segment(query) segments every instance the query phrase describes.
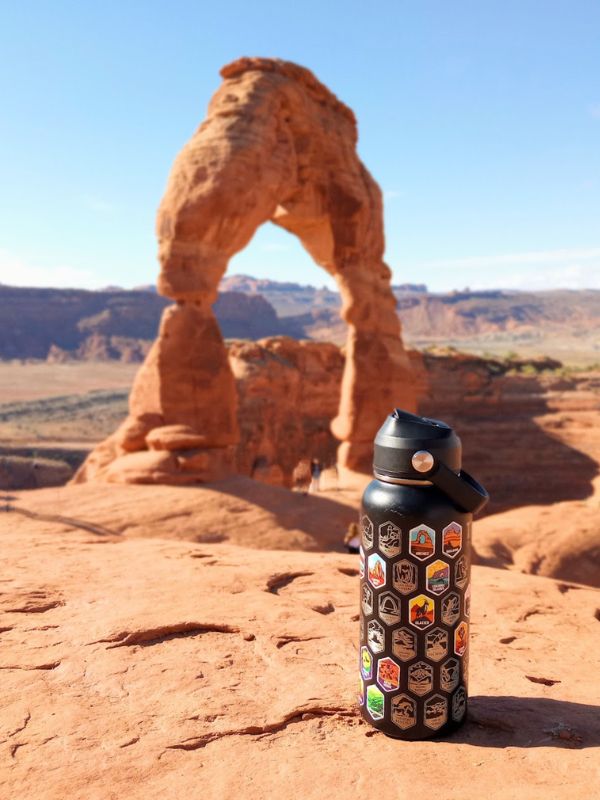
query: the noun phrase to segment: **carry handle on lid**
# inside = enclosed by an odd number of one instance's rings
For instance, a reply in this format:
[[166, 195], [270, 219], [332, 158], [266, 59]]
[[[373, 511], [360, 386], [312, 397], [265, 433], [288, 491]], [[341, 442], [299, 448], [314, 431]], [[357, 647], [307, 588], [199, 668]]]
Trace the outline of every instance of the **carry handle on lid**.
[[441, 461], [435, 459], [431, 470], [423, 475], [449, 497], [457, 506], [470, 513], [477, 513], [486, 505], [489, 499], [489, 495], [485, 488], [480, 484], [468, 473], [462, 469], [458, 474], [454, 472]]

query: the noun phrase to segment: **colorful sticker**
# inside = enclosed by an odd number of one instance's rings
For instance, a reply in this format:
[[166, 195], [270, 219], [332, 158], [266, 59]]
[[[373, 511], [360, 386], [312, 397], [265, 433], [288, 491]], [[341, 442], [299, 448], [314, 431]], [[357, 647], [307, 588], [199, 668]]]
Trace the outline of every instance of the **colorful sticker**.
[[418, 628], [423, 629], [428, 627], [433, 624], [434, 620], [435, 604], [434, 600], [421, 593], [409, 601], [409, 620], [411, 624]]
[[425, 655], [433, 661], [438, 661], [448, 654], [448, 635], [446, 631], [440, 628], [435, 628], [435, 629], [427, 633], [425, 639]]
[[373, 592], [367, 583], [363, 583], [361, 591], [361, 603], [364, 614], [367, 615], [371, 614], [373, 610]]
[[385, 592], [380, 595], [378, 601], [378, 615], [386, 624], [391, 625], [400, 622], [400, 600], [391, 592]]
[[464, 612], [465, 616], [470, 617], [471, 593], [471, 584], [469, 584], [466, 589], [464, 595]]
[[431, 528], [422, 524], [411, 529], [409, 533], [409, 552], [416, 558], [423, 561], [428, 559], [433, 555], [435, 547], [435, 531]]
[[397, 562], [393, 565], [392, 575], [394, 588], [402, 594], [408, 594], [412, 592], [416, 589], [417, 581], [417, 566], [404, 559]]
[[448, 564], [440, 560], [436, 560], [426, 567], [426, 572], [427, 590], [436, 595], [441, 595], [449, 588], [450, 576], [450, 569]]
[[421, 661], [410, 666], [408, 670], [408, 687], [410, 691], [417, 695], [421, 696], [430, 692], [433, 687], [433, 667], [425, 662]]
[[447, 699], [440, 695], [434, 695], [426, 701], [424, 705], [424, 724], [433, 730], [437, 730], [443, 726], [447, 720]]
[[384, 696], [380, 689], [375, 685], [373, 684], [368, 686], [367, 690], [366, 707], [371, 717], [376, 720], [381, 719], [384, 713]]
[[455, 582], [458, 587], [463, 588], [467, 582], [468, 578], [468, 566], [466, 557], [463, 554], [457, 561], [455, 565]]
[[394, 725], [404, 730], [414, 726], [416, 723], [416, 702], [406, 694], [400, 694], [393, 698], [391, 704], [391, 720]]
[[468, 625], [463, 620], [454, 631], [454, 652], [459, 656], [463, 656], [467, 648], [468, 640]]
[[365, 550], [369, 550], [373, 546], [374, 534], [374, 528], [373, 523], [367, 515], [364, 515], [361, 520], [362, 534], [362, 540]]
[[450, 593], [441, 601], [441, 612], [442, 620], [446, 625], [451, 626], [457, 621], [460, 615], [460, 599], [457, 593]]
[[358, 702], [361, 707], [364, 703], [364, 687], [363, 683], [361, 679], [359, 679], [359, 683]]
[[466, 711], [466, 702], [467, 698], [465, 689], [461, 686], [456, 692], [452, 700], [452, 719], [460, 723], [464, 716]]
[[450, 693], [458, 686], [460, 670], [459, 663], [455, 658], [449, 658], [442, 666], [440, 672], [440, 685], [443, 690]]
[[378, 544], [380, 550], [390, 557], [399, 555], [401, 547], [401, 532], [400, 528], [391, 522], [387, 521], [379, 526], [379, 537]]
[[360, 577], [364, 579], [365, 571], [365, 554], [361, 544], [359, 547], [359, 569]]
[[400, 677], [400, 666], [390, 658], [387, 657], [379, 660], [377, 671], [377, 682], [384, 691], [393, 691], [399, 689]]
[[376, 589], [384, 585], [386, 581], [386, 566], [385, 562], [379, 554], [373, 553], [368, 558], [367, 566], [368, 572], [368, 580]]
[[392, 631], [392, 650], [395, 656], [404, 661], [408, 661], [416, 656], [416, 634], [405, 627]]
[[361, 666], [360, 664], [362, 678], [365, 680], [370, 680], [372, 676], [373, 659], [371, 654], [366, 646], [362, 646], [361, 649]]
[[371, 620], [368, 624], [368, 631], [367, 638], [372, 652], [377, 653], [382, 652], [385, 646], [385, 633], [383, 627], [375, 620]]
[[453, 558], [460, 551], [462, 544], [462, 527], [460, 524], [453, 521], [442, 530], [442, 549], [444, 554]]

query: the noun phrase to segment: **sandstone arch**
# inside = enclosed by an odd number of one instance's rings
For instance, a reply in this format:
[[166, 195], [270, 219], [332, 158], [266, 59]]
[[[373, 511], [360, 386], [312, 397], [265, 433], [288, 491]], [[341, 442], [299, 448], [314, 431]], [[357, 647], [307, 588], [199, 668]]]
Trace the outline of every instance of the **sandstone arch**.
[[338, 464], [351, 469], [369, 468], [373, 435], [384, 417], [396, 405], [415, 408], [409, 365], [402, 343], [388, 266], [383, 261], [384, 242], [381, 191], [356, 153], [357, 131], [355, 115], [307, 70], [297, 65], [274, 59], [244, 58], [222, 68], [223, 83], [212, 98], [206, 118], [175, 161], [157, 219], [160, 264], [159, 291], [177, 302], [164, 312], [157, 340], [138, 374], [130, 398], [130, 416], [120, 430], [88, 460], [78, 479], [102, 472], [115, 457], [125, 469], [112, 471], [123, 479], [186, 482], [211, 479], [234, 467], [232, 447], [238, 440], [235, 385], [220, 332], [211, 308], [230, 257], [247, 245], [258, 227], [269, 220], [296, 235], [317, 264], [334, 276], [343, 300], [342, 315], [349, 325], [339, 411], [331, 427], [339, 441]]

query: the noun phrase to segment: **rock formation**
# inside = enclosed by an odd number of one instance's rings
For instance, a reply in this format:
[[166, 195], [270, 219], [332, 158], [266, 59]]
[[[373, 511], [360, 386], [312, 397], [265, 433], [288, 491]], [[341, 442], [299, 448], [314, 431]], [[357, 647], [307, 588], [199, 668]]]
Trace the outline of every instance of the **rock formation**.
[[[392, 406], [415, 407], [408, 359], [402, 345], [395, 299], [390, 287], [391, 272], [383, 260], [384, 245], [381, 192], [356, 153], [357, 129], [354, 114], [305, 68], [285, 61], [245, 57], [221, 69], [224, 82], [211, 100], [207, 117], [176, 159], [158, 214], [157, 227], [161, 268], [158, 291], [177, 302], [163, 313], [159, 335], [137, 377], [130, 399], [130, 416], [116, 439], [120, 479], [144, 473], [149, 481], [160, 482], [170, 475], [189, 481], [211, 480], [233, 469], [239, 433], [235, 384], [212, 306], [230, 257], [246, 246], [260, 225], [270, 221], [296, 235], [315, 261], [335, 277], [342, 296], [342, 315], [348, 324], [345, 365], [337, 416], [331, 430], [340, 441], [339, 464], [350, 469], [369, 467], [373, 434]], [[186, 449], [170, 441], [165, 431], [158, 440], [146, 438], [155, 428], [185, 426], [190, 438]]]
[[[575, 800], [593, 797], [600, 740], [599, 694], [592, 665], [597, 651], [599, 592], [569, 583], [481, 567], [474, 567], [468, 719], [454, 736], [437, 741], [403, 742], [386, 738], [360, 719], [357, 708], [358, 558], [342, 554], [260, 551], [230, 545], [134, 539], [27, 520], [15, 536], [10, 514], [2, 514], [0, 565], [3, 579], [0, 607], [2, 702], [0, 725], [0, 783], [3, 797], [37, 800], [201, 797], [209, 800], [293, 797], [341, 800], [371, 794], [382, 798], [446, 796], [450, 797], [533, 800], [563, 797]], [[164, 491], [192, 495], [206, 490], [119, 486], [117, 493]], [[112, 505], [104, 487], [90, 485], [69, 490], [103, 490], [105, 504]]]

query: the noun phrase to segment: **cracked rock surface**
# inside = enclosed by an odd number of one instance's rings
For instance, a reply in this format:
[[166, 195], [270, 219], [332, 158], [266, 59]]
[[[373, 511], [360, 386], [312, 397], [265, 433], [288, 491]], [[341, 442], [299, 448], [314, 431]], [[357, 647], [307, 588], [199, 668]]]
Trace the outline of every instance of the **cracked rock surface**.
[[356, 707], [358, 582], [356, 557], [339, 554], [250, 549], [230, 544], [105, 536], [19, 516], [16, 535], [13, 514], [0, 514], [0, 667], [2, 706], [0, 717], [0, 797], [55, 798], [182, 798], [358, 797], [369, 793], [384, 798], [431, 796], [492, 798], [587, 797], [598, 776], [600, 729], [597, 652], [600, 630], [600, 591], [574, 584], [487, 567], [474, 567], [469, 721], [451, 738], [419, 743], [393, 741], [372, 729], [358, 717]]

